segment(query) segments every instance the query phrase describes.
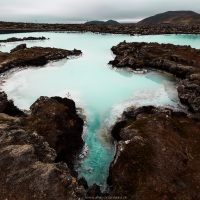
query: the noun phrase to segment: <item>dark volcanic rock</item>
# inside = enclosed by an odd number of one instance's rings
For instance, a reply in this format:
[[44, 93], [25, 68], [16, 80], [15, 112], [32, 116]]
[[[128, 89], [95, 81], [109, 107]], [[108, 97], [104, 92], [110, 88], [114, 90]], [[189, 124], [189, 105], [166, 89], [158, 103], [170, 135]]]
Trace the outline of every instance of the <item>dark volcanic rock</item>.
[[196, 112], [200, 112], [200, 77], [200, 50], [194, 49], [189, 46], [180, 46], [169, 44], [147, 43], [139, 43], [135, 42], [131, 43], [122, 42], [116, 46], [112, 47], [112, 51], [116, 56], [114, 60], [108, 63], [119, 68], [124, 68], [128, 67], [133, 69], [140, 68], [148, 68], [148, 67], [157, 69], [168, 72], [184, 80], [180, 84], [178, 88], [178, 92], [181, 102], [188, 105], [191, 111]]
[[0, 73], [2, 73], [13, 68], [19, 67], [34, 66], [42, 66], [46, 64], [50, 61], [52, 60], [56, 60], [66, 58], [74, 55], [76, 56], [81, 54], [81, 51], [76, 49], [71, 51], [69, 50], [59, 49], [46, 47], [30, 47], [32, 48], [27, 48], [12, 52], [13, 53], [6, 53], [0, 52]]
[[16, 51], [21, 50], [26, 48], [26, 44], [22, 44], [18, 45], [10, 51], [11, 53]]
[[139, 43], [135, 42], [131, 43], [122, 42], [115, 46], [111, 49], [116, 56], [114, 60], [109, 62], [116, 67], [122, 68], [125, 67], [129, 67], [133, 69], [145, 67], [150, 67], [160, 69], [171, 73], [176, 76], [181, 78], [185, 78], [189, 75], [200, 71], [200, 50], [194, 49], [189, 46], [181, 46], [169, 44], [147, 43]]
[[115, 196], [123, 198], [138, 200], [169, 199], [175, 199], [179, 200], [186, 199], [200, 199], [200, 192], [199, 188], [200, 184], [200, 179], [199, 175], [200, 167], [200, 124], [187, 117], [186, 113], [175, 112], [168, 109], [160, 109], [152, 107], [144, 107], [146, 108], [132, 110], [124, 114], [122, 120], [127, 123], [117, 131], [121, 139], [118, 143], [115, 158], [110, 168], [108, 182], [111, 187], [111, 196]]
[[54, 148], [57, 152], [57, 156], [56, 161], [65, 161], [71, 169], [73, 169], [73, 165], [77, 155], [79, 153], [83, 146], [82, 134], [83, 128], [83, 121], [76, 113], [75, 104], [72, 100], [65, 98], [55, 97], [51, 98], [45, 97], [40, 97], [31, 107], [31, 115], [26, 119], [28, 123], [27, 124], [28, 128], [33, 131], [36, 131], [38, 134], [43, 136], [45, 140], [49, 143], [50, 147]]
[[1, 43], [10, 42], [24, 41], [35, 40], [44, 40], [48, 39], [46, 38], [42, 36], [43, 37], [31, 37], [17, 38], [15, 37], [9, 38], [5, 40], [0, 40]]
[[0, 92], [0, 113], [4, 113], [9, 115], [12, 116], [22, 116], [24, 115], [23, 111], [22, 111], [15, 106], [12, 100], [9, 100], [8, 101], [7, 96], [4, 92]]

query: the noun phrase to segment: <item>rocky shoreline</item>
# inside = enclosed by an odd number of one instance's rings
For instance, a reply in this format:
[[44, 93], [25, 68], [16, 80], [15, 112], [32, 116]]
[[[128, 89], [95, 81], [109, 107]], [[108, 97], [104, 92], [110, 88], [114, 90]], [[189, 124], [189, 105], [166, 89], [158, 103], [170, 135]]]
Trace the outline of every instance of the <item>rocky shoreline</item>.
[[101, 33], [120, 34], [141, 35], [147, 35], [168, 34], [200, 34], [200, 26], [196, 25], [186, 26], [179, 26], [161, 25], [149, 26], [145, 26], [134, 24], [123, 24], [109, 25], [103, 24], [104, 25], [75, 24], [46, 24], [26, 23], [4, 22], [0, 22], [0, 34], [12, 33], [29, 32], [36, 32], [55, 31], [59, 31], [80, 32], [86, 32]]
[[181, 79], [180, 84], [178, 88], [178, 94], [181, 102], [189, 106], [189, 110], [195, 113], [200, 113], [200, 50], [195, 49], [188, 46], [182, 46], [169, 44], [147, 43], [141, 42], [143, 43], [132, 42], [134, 43], [126, 43], [125, 41], [111, 48], [112, 51], [116, 56], [114, 60], [109, 62], [112, 66], [119, 68], [130, 68], [134, 70], [138, 68], [152, 68], [168, 72]]

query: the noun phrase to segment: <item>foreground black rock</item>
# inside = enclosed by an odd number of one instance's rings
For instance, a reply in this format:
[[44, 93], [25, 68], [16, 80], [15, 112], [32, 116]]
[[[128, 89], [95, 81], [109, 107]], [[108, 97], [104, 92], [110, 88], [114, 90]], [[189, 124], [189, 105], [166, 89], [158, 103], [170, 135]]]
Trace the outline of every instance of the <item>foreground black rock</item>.
[[122, 42], [116, 46], [112, 47], [112, 51], [116, 56], [114, 60], [108, 63], [118, 68], [124, 68], [128, 67], [132, 69], [143, 68], [153, 68], [164, 71], [168, 72], [182, 79], [178, 91], [179, 97], [182, 103], [189, 105], [190, 110], [197, 113], [200, 112], [200, 50], [194, 49], [189, 46], [180, 46], [169, 44], [147, 43], [139, 43], [135, 42], [131, 43]]
[[[64, 200], [68, 199], [75, 200], [79, 199], [84, 200], [86, 193], [83, 186], [79, 186], [68, 165], [64, 163], [65, 159], [56, 160], [63, 149], [64, 151], [65, 156], [76, 157], [71, 154], [78, 152], [81, 148], [83, 144], [82, 138], [81, 138], [83, 122], [76, 114], [76, 110], [74, 102], [68, 99], [64, 99], [57, 97], [52, 98], [42, 97], [32, 106], [32, 114], [28, 116], [25, 115], [13, 117], [17, 111], [14, 110], [13, 116], [3, 113], [8, 103], [10, 107], [14, 107], [13, 103], [7, 100], [5, 93], [1, 93], [0, 98], [1, 102], [0, 109], [0, 172], [0, 199], [22, 199], [27, 200], [31, 199], [42, 200], [47, 199], [56, 200], [54, 199]], [[64, 143], [67, 147], [64, 149]], [[74, 133], [74, 141], [72, 139]]]
[[117, 150], [114, 161], [111, 166], [108, 181], [111, 187], [111, 196], [116, 196], [122, 199], [125, 198], [134, 200], [175, 199], [179, 200], [186, 199], [200, 199], [200, 189], [199, 191], [200, 179], [199, 175], [200, 167], [200, 124], [192, 119], [184, 113], [176, 112], [169, 109], [161, 109], [150, 106], [136, 109], [131, 109], [123, 114], [122, 121], [117, 123], [112, 132], [114, 136], [118, 141]]

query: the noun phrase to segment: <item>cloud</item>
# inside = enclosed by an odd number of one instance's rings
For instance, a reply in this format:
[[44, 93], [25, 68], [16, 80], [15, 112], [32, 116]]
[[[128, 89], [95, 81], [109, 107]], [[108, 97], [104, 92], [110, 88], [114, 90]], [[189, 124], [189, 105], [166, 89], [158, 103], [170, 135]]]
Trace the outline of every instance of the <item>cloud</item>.
[[36, 20], [39, 22], [63, 22], [67, 23], [69, 21], [83, 21], [96, 19], [97, 20], [115, 19], [118, 20], [128, 20], [126, 19], [134, 20], [139, 19], [170, 10], [192, 10], [200, 13], [200, 4], [199, 0], [182, 1], [180, 0], [136, 0], [103, 0], [99, 1], [91, 0], [1, 0], [0, 15], [0, 21], [29, 21], [33, 22]]

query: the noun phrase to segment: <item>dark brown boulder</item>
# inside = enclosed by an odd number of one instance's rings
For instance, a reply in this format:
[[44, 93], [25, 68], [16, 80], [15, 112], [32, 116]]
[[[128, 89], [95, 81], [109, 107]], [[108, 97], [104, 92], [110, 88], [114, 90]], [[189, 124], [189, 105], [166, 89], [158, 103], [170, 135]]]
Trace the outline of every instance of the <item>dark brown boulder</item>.
[[66, 98], [54, 97], [50, 98], [46, 97], [41, 97], [30, 107], [31, 111], [31, 115], [27, 119], [27, 125], [30, 130], [35, 131], [40, 135], [42, 135], [47, 142], [48, 142], [50, 146], [56, 150], [57, 156], [56, 161], [65, 161], [71, 169], [73, 169], [73, 165], [77, 155], [83, 147], [82, 130], [83, 132], [83, 120], [77, 115], [75, 107], [75, 103], [71, 100]]

